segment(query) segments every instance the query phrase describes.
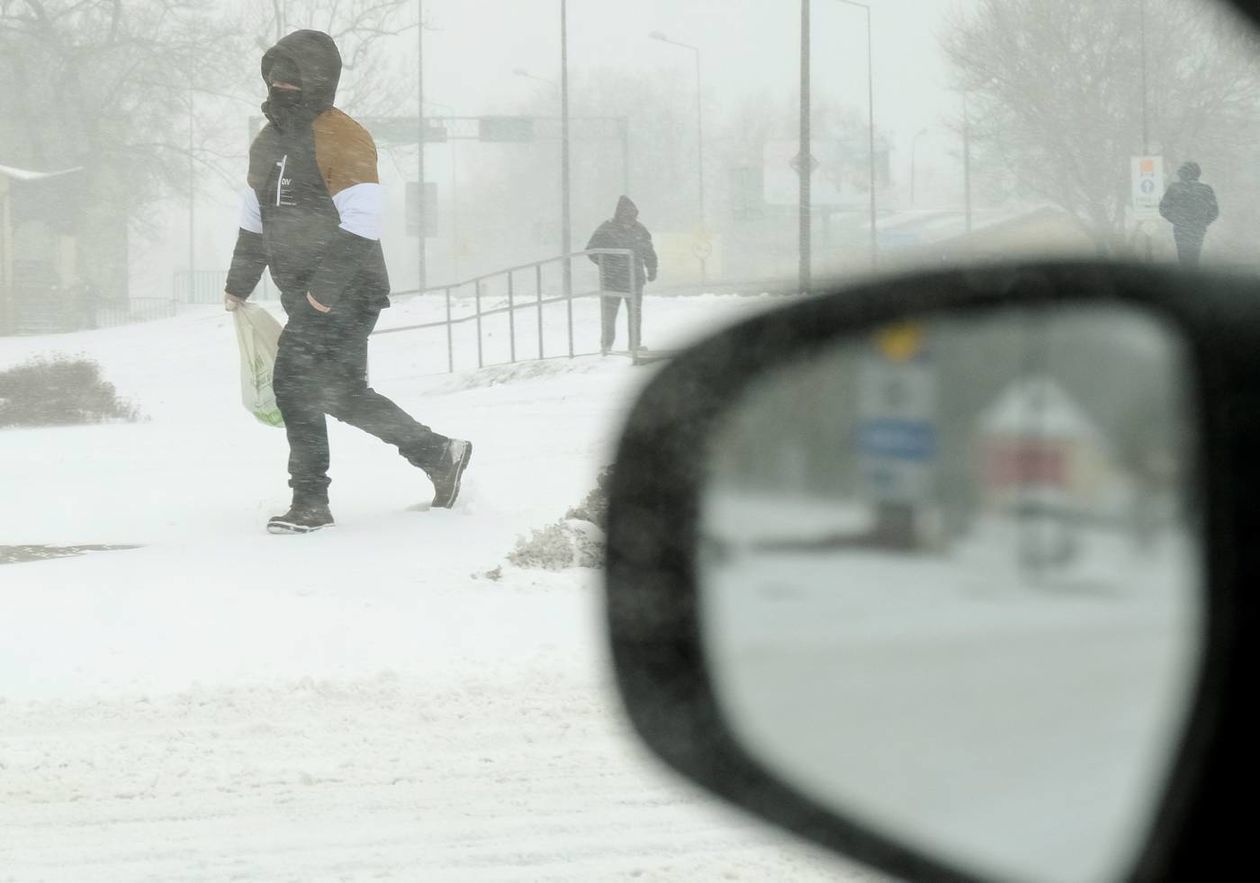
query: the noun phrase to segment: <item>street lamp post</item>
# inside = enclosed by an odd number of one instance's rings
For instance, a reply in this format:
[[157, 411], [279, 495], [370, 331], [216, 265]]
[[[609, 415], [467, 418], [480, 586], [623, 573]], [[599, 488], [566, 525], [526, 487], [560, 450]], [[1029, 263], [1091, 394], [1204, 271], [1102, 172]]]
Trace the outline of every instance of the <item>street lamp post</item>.
[[189, 273], [189, 303], [196, 303], [195, 287], [196, 281], [196, 190], [194, 153], [195, 147], [195, 126], [193, 93], [190, 89], [188, 96], [188, 126], [189, 198], [188, 225], [189, 249], [188, 253]]
[[806, 293], [812, 285], [811, 229], [812, 211], [811, 177], [812, 173], [811, 131], [810, 0], [801, 0], [800, 98], [799, 129], [799, 151], [797, 155], [797, 170], [799, 178], [799, 253], [798, 286], [801, 294]]
[[566, 298], [571, 297], [572, 287], [572, 271], [571, 262], [568, 257], [571, 252], [571, 184], [570, 133], [567, 37], [567, 0], [560, 0], [561, 38], [561, 91], [562, 143], [561, 151], [562, 195], [562, 253], [565, 257], [563, 265], [563, 285]]
[[425, 161], [425, 148], [427, 128], [424, 112], [424, 72], [423, 35], [424, 29], [423, 0], [417, 0], [417, 81], [418, 95], [417, 116], [418, 122], [417, 145], [417, 169], [418, 179], [417, 208], [418, 240], [417, 256], [418, 260], [418, 290], [423, 294], [427, 286], [427, 265]]
[[973, 224], [973, 213], [971, 175], [971, 152], [969, 111], [966, 91], [962, 95], [962, 132], [963, 154], [964, 194], [965, 228], [967, 233], [972, 232]]
[[[689, 50], [694, 54], [696, 85], [697, 154], [698, 175], [697, 180], [699, 233], [704, 236], [706, 221], [703, 119], [703, 98], [701, 72], [701, 55], [699, 47], [683, 42], [671, 39], [663, 31], [655, 30], [648, 35], [651, 39]], [[702, 282], [706, 277], [706, 257], [698, 255], [700, 263]]]
[[[1139, 0], [1139, 29], [1141, 60], [1142, 149], [1144, 157], [1150, 155], [1147, 55], [1146, 10], [1146, 0]], [[1145, 240], [1145, 257], [1148, 262], [1153, 260], [1152, 240], [1149, 229], [1145, 223], [1139, 222], [1139, 226], [1143, 229]]]
[[848, 0], [838, 0], [843, 4], [863, 9], [865, 15], [867, 42], [868, 125], [869, 202], [870, 246], [870, 257], [872, 269], [876, 267], [878, 262], [878, 252], [876, 223], [877, 209], [874, 110], [873, 73], [873, 43], [871, 21], [871, 13], [869, 5]]

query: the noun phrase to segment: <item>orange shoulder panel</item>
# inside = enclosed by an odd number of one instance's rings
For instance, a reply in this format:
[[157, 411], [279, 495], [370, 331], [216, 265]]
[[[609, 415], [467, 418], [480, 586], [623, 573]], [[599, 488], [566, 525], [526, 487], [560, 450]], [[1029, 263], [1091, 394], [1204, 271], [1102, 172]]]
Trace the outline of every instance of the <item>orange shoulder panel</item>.
[[377, 151], [372, 137], [363, 127], [342, 111], [332, 108], [317, 116], [313, 126], [316, 160], [330, 196], [355, 185], [365, 183], [379, 183], [377, 168]]

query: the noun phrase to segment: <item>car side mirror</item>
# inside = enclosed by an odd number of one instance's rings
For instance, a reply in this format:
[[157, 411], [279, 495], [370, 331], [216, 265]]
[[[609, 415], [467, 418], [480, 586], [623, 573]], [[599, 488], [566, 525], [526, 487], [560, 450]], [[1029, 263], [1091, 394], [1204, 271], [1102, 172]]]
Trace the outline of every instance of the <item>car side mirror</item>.
[[1226, 764], [1246, 754], [1239, 704], [1225, 701], [1255, 607], [1245, 576], [1256, 572], [1247, 532], [1255, 517], [1242, 493], [1260, 461], [1260, 283], [1103, 263], [994, 268], [903, 278], [806, 298], [726, 330], [683, 353], [653, 379], [629, 415], [612, 476], [608, 522], [607, 611], [618, 686], [637, 732], [660, 758], [687, 777], [766, 820], [902, 878], [1092, 880], [1161, 877], [1225, 840], [1202, 822], [1204, 807], [1238, 785]]

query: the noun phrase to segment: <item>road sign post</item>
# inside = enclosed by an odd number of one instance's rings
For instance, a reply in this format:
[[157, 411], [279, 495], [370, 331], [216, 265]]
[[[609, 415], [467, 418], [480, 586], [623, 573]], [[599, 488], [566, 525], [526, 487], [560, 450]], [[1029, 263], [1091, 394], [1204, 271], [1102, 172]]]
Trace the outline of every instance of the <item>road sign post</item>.
[[923, 516], [933, 497], [938, 445], [936, 418], [937, 381], [935, 368], [930, 358], [922, 328], [915, 325], [899, 325], [880, 332], [860, 368], [858, 446], [859, 472], [866, 497], [871, 501], [875, 514], [874, 536], [879, 545], [906, 550], [922, 547]]
[[1165, 188], [1163, 160], [1162, 156], [1136, 156], [1131, 158], [1131, 192], [1133, 216], [1140, 230], [1144, 234], [1146, 257], [1148, 261], [1152, 259], [1152, 246], [1149, 225], [1160, 220], [1159, 207]]

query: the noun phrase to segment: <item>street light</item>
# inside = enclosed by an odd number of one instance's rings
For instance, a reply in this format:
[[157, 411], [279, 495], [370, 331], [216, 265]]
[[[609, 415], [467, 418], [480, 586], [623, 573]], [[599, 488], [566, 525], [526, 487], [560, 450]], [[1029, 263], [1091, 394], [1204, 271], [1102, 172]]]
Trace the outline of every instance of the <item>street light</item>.
[[865, 14], [867, 37], [868, 121], [868, 145], [870, 201], [869, 205], [870, 241], [870, 257], [872, 269], [876, 266], [878, 261], [878, 252], [876, 226], [877, 207], [876, 202], [876, 167], [874, 133], [873, 70], [871, 14], [869, 5], [851, 0], [837, 0], [844, 4], [862, 9]]
[[[704, 233], [706, 220], [703, 148], [703, 107], [700, 48], [684, 42], [671, 39], [662, 31], [654, 30], [648, 35], [651, 39], [689, 50], [694, 53], [696, 81], [697, 150], [698, 172], [698, 209], [700, 233]], [[702, 282], [706, 276], [706, 257], [700, 256]]]
[[798, 173], [799, 182], [798, 217], [799, 262], [798, 279], [799, 292], [803, 294], [809, 291], [812, 284], [812, 193], [811, 110], [811, 43], [810, 22], [811, 0], [801, 0], [800, 96], [799, 127], [799, 148], [794, 167]]

